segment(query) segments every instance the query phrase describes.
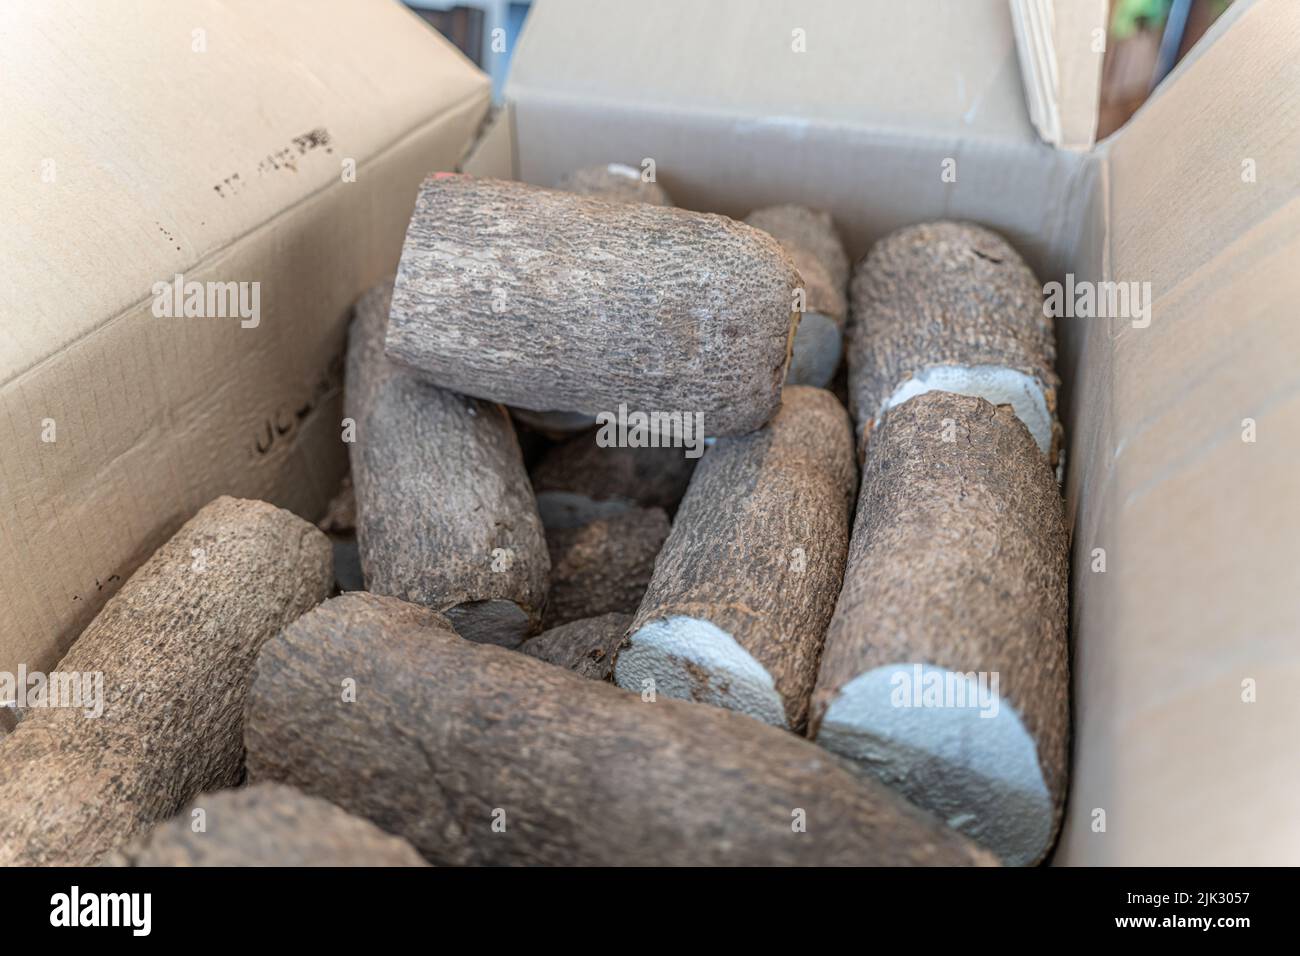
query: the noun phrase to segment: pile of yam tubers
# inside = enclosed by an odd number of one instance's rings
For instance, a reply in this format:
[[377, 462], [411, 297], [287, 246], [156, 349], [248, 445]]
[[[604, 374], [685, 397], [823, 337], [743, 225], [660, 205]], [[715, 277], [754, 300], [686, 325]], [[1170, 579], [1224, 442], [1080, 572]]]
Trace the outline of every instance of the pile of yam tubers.
[[[885, 236], [853, 270], [829, 215], [789, 204], [755, 211], [744, 222], [675, 208], [666, 191], [625, 166], [579, 170], [554, 189], [440, 173], [422, 183], [396, 276], [358, 301], [348, 339], [345, 415], [355, 423], [350, 482], [319, 528], [267, 503], [223, 497], [206, 505], [137, 570], [77, 640], [57, 670], [104, 673], [103, 714], [32, 708], [0, 731], [0, 864], [243, 865], [781, 865], [1036, 864], [1051, 850], [1065, 797], [1069, 722], [1067, 628], [1068, 537], [1056, 472], [1059, 451], [1053, 333], [1035, 276], [1005, 240], [978, 225], [936, 221]], [[700, 416], [709, 446], [698, 462], [670, 442], [599, 442], [601, 422], [620, 408]]]

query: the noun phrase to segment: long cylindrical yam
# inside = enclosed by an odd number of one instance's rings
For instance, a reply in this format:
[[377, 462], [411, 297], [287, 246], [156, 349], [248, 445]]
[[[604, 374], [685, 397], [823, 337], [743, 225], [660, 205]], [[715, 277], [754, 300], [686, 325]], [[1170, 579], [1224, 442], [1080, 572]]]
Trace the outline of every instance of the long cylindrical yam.
[[141, 867], [203, 867], [376, 866], [425, 867], [429, 865], [406, 840], [392, 835], [326, 801], [278, 783], [265, 783], [243, 788], [204, 794], [177, 816], [162, 823], [107, 859], [107, 865]]
[[[451, 864], [609, 865], [954, 864], [988, 863], [993, 858], [870, 778], [858, 774], [806, 740], [727, 711], [661, 698], [654, 702], [512, 651], [463, 641], [434, 613], [388, 598], [356, 592], [333, 599], [286, 629], [260, 656], [245, 726], [251, 779], [278, 780], [301, 787], [406, 838], [432, 862]], [[347, 676], [357, 681], [354, 702], [327, 690]]]
[[408, 230], [395, 286], [385, 348], [392, 358], [418, 369], [434, 383], [469, 395], [540, 411], [557, 409], [594, 415], [626, 405], [637, 411], [700, 413], [707, 435], [744, 433], [762, 426], [777, 410], [796, 323], [794, 293], [801, 283], [792, 262], [771, 236], [721, 216], [580, 196], [516, 183], [443, 174], [424, 180]]
[[803, 280], [805, 289], [804, 311], [795, 340], [787, 379], [790, 383], [826, 387], [833, 377], [840, 363], [847, 308], [845, 289], [848, 277], [848, 259], [829, 215], [796, 205], [779, 205], [756, 210], [746, 217], [746, 222], [773, 235], [791, 257]]
[[828, 391], [791, 385], [779, 414], [767, 427], [751, 435], [718, 441], [699, 464], [660, 557], [630, 634], [615, 662], [615, 682], [637, 692], [650, 685], [663, 694], [738, 710], [769, 723], [802, 732], [824, 636], [842, 580], [856, 478], [851, 427], [843, 407]]
[[615, 652], [633, 619], [633, 614], [609, 613], [567, 623], [548, 630], [526, 642], [520, 649], [525, 653], [540, 660], [568, 669], [584, 677], [596, 680], [611, 680]]
[[1028, 431], [1010, 410], [973, 397], [930, 391], [890, 410], [871, 439], [844, 584], [826, 639], [814, 701], [810, 734], [820, 745], [851, 758], [1012, 863], [1033, 864], [1050, 848], [1065, 794], [1069, 723], [1067, 642], [1068, 537], [1057, 483]]
[[602, 165], [584, 167], [569, 173], [556, 182], [556, 189], [583, 195], [595, 196], [613, 201], [647, 203], [652, 205], [669, 207], [675, 205], [667, 191], [656, 181], [645, 180], [640, 169], [620, 163], [611, 163]]
[[1056, 417], [1055, 345], [1052, 322], [1044, 313], [1042, 287], [1016, 251], [999, 235], [971, 223], [937, 222], [902, 228], [879, 241], [855, 272], [851, 287], [853, 321], [848, 338], [850, 408], [863, 440], [888, 409], [930, 389], [977, 396], [997, 405], [1010, 404], [1029, 429], [1041, 451], [1055, 464], [1061, 433]]
[[699, 458], [687, 457], [682, 448], [612, 446], [604, 447], [597, 443], [595, 432], [574, 437], [550, 449], [536, 465], [531, 476], [540, 515], [546, 528], [569, 528], [625, 511], [635, 505], [661, 508], [670, 515], [674, 514], [686, 490]]
[[447, 614], [465, 637], [513, 646], [539, 629], [548, 586], [549, 558], [539, 516], [510, 418], [501, 406], [472, 399], [425, 383], [384, 357], [383, 341], [392, 287], [386, 283], [367, 292], [357, 304], [349, 344], [345, 401], [347, 415], [356, 422], [356, 441], [349, 446], [357, 505], [358, 539], [367, 589], [429, 606]]
[[294, 515], [265, 503], [221, 497], [204, 507], [132, 575], [89, 625], [55, 669], [62, 683], [79, 680], [83, 707], [29, 707], [13, 732], [0, 743], [0, 865], [88, 865], [158, 820], [166, 819], [201, 790], [234, 786], [243, 770], [242, 720], [253, 661], [262, 643], [328, 595], [331, 582], [330, 546], [323, 533]]
[[625, 512], [572, 528], [556, 528], [546, 531], [551, 560], [551, 589], [544, 618], [546, 628], [611, 612], [635, 613], [654, 572], [655, 559], [670, 531], [669, 519], [662, 509], [632, 508]]

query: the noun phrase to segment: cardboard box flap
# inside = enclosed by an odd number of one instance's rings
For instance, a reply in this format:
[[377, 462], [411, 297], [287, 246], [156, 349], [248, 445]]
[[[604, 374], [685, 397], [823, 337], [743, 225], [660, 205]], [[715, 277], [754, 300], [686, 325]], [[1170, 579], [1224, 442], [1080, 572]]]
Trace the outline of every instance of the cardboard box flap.
[[0, 383], [8, 382], [148, 296], [154, 283], [183, 272], [263, 224], [268, 216], [339, 180], [345, 160], [361, 162], [440, 112], [487, 100], [487, 81], [458, 51], [393, 0], [284, 0], [271, 5], [250, 0], [194, 0], [188, 3], [148, 0], [126, 4], [0, 4], [0, 38], [5, 48], [0, 103], [6, 134], [0, 138], [0, 263]]
[[[7, 134], [0, 141], [0, 486], [0, 671], [49, 668], [140, 563], [200, 507], [219, 494], [264, 499], [313, 519], [333, 494], [346, 465], [346, 446], [340, 441], [342, 353], [350, 307], [361, 292], [394, 270], [419, 181], [433, 169], [454, 169], [489, 105], [489, 80], [396, 0], [290, 0], [270, 5], [247, 0], [89, 4], [62, 0], [37, 4], [0, 4], [0, 110]], [[257, 303], [254, 322], [224, 306], [162, 318], [153, 289], [180, 273], [197, 288], [237, 290], [238, 305]]]
[[[1300, 5], [1289, 0], [1260, 0], [1240, 7], [1121, 132], [1103, 144], [1108, 176], [1108, 279], [1150, 284], [1154, 304], [1148, 328], [1125, 318], [1085, 320], [1110, 340], [1089, 372], [1100, 382], [1078, 422], [1094, 435], [1076, 524], [1076, 742], [1073, 806], [1058, 859], [1071, 863], [1293, 863], [1300, 848], [1293, 753], [1300, 701], [1291, 688], [1300, 671], [1300, 563], [1294, 555], [1300, 532], [1296, 452], [1300, 431], [1300, 324], [1295, 320], [1300, 284]], [[1089, 573], [1089, 565], [1095, 547], [1106, 551], [1106, 573]], [[1093, 831], [1093, 807], [1107, 810], [1107, 834]]]
[[1085, 150], [1091, 148], [1095, 141], [1098, 118], [1101, 76], [1107, 29], [1107, 0], [1009, 0], [1014, 29], [1031, 121], [1041, 137], [1051, 145], [1068, 149]]
[[[506, 97], [513, 103], [519, 178], [547, 186], [576, 165], [654, 160], [658, 177], [680, 205], [743, 216], [766, 196], [831, 209], [855, 255], [884, 233], [909, 222], [942, 216], [980, 220], [1008, 233], [1040, 270], [1060, 268], [1087, 198], [1086, 158], [1066, 153], [1052, 158], [1029, 124], [1006, 0], [906, 4], [877, 0], [847, 4], [822, 0], [792, 5], [773, 0], [665, 0], [648, 8], [629, 0], [594, 6], [574, 0], [543, 0], [535, 6], [516, 51]], [[842, 202], [849, 193], [862, 199], [850, 206]], [[994, 155], [998, 161], [964, 163]]]

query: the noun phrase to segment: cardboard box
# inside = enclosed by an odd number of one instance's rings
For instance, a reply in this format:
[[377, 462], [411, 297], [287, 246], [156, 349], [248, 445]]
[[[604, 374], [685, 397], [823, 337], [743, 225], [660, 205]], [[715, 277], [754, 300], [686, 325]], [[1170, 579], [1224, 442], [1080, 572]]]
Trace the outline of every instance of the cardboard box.
[[789, 200], [832, 210], [855, 256], [900, 225], [942, 217], [976, 220], [1007, 235], [1044, 280], [1150, 282], [1154, 300], [1149, 326], [1125, 317], [1057, 320], [1067, 436], [1066, 508], [1073, 528], [1072, 640], [1074, 732], [1072, 781], [1058, 864], [1255, 864], [1300, 862], [1299, 774], [1293, 743], [1300, 723], [1300, 563], [1294, 553], [1300, 534], [1300, 328], [1293, 303], [1300, 301], [1300, 4], [1284, 0], [1238, 0], [1125, 129], [1088, 150], [1101, 52], [1091, 41], [1106, 12], [1093, 0], [1060, 6], [1027, 49], [1053, 49], [1048, 78], [1027, 69], [1039, 129], [1072, 149], [1045, 145], [1030, 120], [1008, 0], [811, 2], [659, 0], [655, 5], [542, 0], [534, 8], [515, 56], [505, 109], [466, 163], [466, 171], [549, 184], [572, 167], [654, 159], [658, 178], [681, 205], [738, 216], [764, 204]]
[[[90, 4], [65, 2], [0, 5], [0, 39], [5, 51], [0, 107], [6, 134], [0, 138], [0, 580], [0, 670], [49, 668], [125, 578], [198, 508], [219, 494], [264, 498], [310, 517], [320, 512], [347, 465], [340, 430], [341, 357], [348, 309], [360, 292], [395, 268], [418, 182], [428, 171], [455, 165], [489, 107], [489, 81], [437, 34], [394, 0], [207, 0]], [[172, 284], [179, 273], [186, 282], [247, 282], [245, 302], [259, 319], [155, 316], [155, 283]]]
[[[648, 159], [681, 205], [739, 216], [762, 204], [788, 200], [832, 209], [855, 255], [899, 225], [941, 217], [977, 220], [1008, 235], [1044, 280], [1150, 281], [1155, 299], [1149, 327], [1123, 319], [1060, 320], [1058, 330], [1068, 448], [1065, 492], [1073, 533], [1074, 760], [1059, 863], [1293, 863], [1300, 859], [1293, 738], [1299, 723], [1300, 564], [1292, 554], [1300, 533], [1300, 378], [1297, 374], [1300, 231], [1300, 3], [1240, 0], [1124, 130], [1088, 150], [1078, 85], [1037, 84], [1039, 127], [1075, 149], [1045, 145], [1030, 118], [1007, 1], [660, 0], [656, 3], [538, 0], [520, 44], [505, 107], [464, 168], [548, 185], [575, 165]], [[486, 106], [486, 82], [392, 5], [299, 3], [209, 4], [182, 13], [159, 1], [105, 23], [53, 19], [42, 12], [0, 10], [0, 35], [42, 28], [0, 90], [0, 109], [25, 135], [0, 140], [6, 218], [0, 290], [0, 597], [0, 666], [48, 664], [137, 563], [195, 508], [219, 492], [262, 496], [310, 513], [340, 470], [335, 379], [320, 380], [342, 344], [344, 310], [356, 293], [394, 265], [418, 176], [453, 164]], [[151, 318], [149, 284], [184, 267], [187, 276], [264, 280], [261, 327]], [[261, 161], [315, 128], [329, 129], [335, 153], [303, 155], [295, 171], [258, 173]], [[1051, 31], [1054, 58], [1091, 50], [1070, 31]], [[41, 157], [58, 159], [60, 190], [38, 191]], [[191, 30], [206, 21], [209, 59], [190, 56]], [[338, 182], [338, 155], [358, 157], [358, 183]], [[1057, 74], [1086, 84], [1090, 64], [1071, 62]], [[227, 197], [215, 189], [238, 171], [244, 191]], [[57, 443], [39, 442], [44, 417], [57, 420]], [[1244, 419], [1254, 420], [1256, 441], [1242, 441]]]

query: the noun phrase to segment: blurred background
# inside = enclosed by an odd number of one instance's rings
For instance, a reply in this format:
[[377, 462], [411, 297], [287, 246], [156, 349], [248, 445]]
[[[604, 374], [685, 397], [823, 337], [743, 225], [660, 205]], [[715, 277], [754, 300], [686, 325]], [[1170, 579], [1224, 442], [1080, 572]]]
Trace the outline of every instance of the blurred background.
[[1112, 0], [1109, 33], [1103, 71], [1097, 138], [1102, 139], [1122, 126], [1142, 104], [1151, 92], [1230, 4], [1232, 0]]
[[447, 3], [434, 0], [403, 0], [408, 6], [443, 34], [492, 79], [494, 99], [500, 100], [516, 42], [530, 7], [530, 0], [476, 0], [466, 3]]
[[[1120, 128], [1233, 0], [1111, 0], [1109, 35], [1104, 65], [1097, 139], [1101, 139]], [[492, 78], [494, 97], [500, 101], [514, 48], [530, 8], [530, 0], [471, 0], [457, 4], [432, 0], [404, 0], [406, 4], [443, 34]]]

